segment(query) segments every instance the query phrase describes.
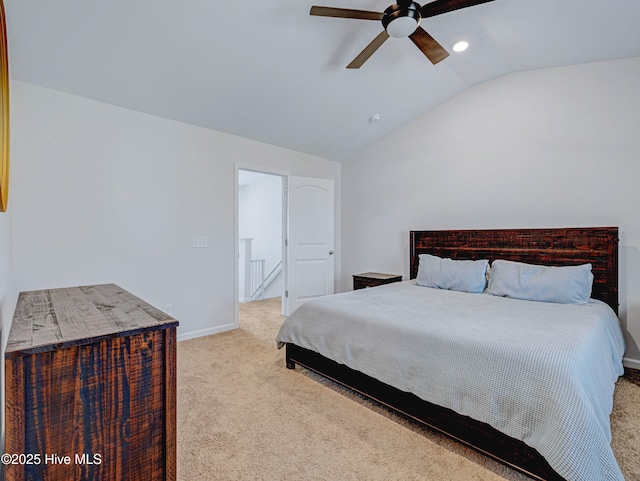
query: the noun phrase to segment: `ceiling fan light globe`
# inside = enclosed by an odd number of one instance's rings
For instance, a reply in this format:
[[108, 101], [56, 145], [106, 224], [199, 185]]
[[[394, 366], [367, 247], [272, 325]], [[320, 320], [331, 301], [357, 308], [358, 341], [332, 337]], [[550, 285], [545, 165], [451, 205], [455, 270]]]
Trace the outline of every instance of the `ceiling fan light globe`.
[[410, 2], [402, 2], [402, 5], [398, 4], [393, 4], [385, 10], [381, 21], [384, 28], [389, 36], [399, 38], [407, 37], [416, 31], [421, 19], [420, 10], [420, 5], [412, 1]]
[[399, 38], [404, 38], [409, 36], [417, 29], [419, 22], [416, 18], [406, 16], [404, 17], [399, 17], [394, 19], [386, 26], [386, 30], [388, 34], [392, 37]]

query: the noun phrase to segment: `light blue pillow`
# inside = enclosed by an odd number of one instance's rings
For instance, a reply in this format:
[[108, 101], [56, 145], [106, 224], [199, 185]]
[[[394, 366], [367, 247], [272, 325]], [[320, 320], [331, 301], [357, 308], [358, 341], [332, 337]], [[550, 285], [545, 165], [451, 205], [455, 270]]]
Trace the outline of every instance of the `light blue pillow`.
[[485, 275], [487, 270], [488, 260], [455, 260], [447, 258], [442, 258], [428, 254], [421, 254], [419, 257], [419, 264], [416, 282], [419, 286], [451, 290], [474, 293], [482, 293], [486, 285], [486, 279]]
[[593, 281], [592, 264], [587, 264], [560, 267], [536, 265], [504, 260], [496, 260], [492, 262], [488, 286], [488, 292], [492, 295], [528, 300], [569, 304], [580, 304], [587, 303], [591, 295]]

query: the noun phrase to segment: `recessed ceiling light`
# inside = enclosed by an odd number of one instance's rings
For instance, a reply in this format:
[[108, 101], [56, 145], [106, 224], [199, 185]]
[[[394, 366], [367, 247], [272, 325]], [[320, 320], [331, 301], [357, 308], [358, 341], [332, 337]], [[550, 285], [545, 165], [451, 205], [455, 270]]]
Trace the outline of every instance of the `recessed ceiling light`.
[[458, 53], [461, 52], [465, 51], [469, 46], [468, 42], [464, 41], [459, 41], [453, 45], [453, 51], [458, 52]]

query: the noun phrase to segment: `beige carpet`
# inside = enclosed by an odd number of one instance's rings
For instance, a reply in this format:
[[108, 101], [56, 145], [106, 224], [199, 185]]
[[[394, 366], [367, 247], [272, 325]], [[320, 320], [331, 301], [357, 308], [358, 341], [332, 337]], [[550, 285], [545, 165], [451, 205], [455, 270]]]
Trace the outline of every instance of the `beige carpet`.
[[[288, 370], [284, 367], [284, 352], [276, 349], [273, 339], [281, 321], [279, 299], [241, 304], [240, 329], [234, 331], [178, 343], [178, 481], [247, 480], [390, 480], [479, 481], [502, 480], [523, 481], [527, 478], [466, 448], [327, 382], [302, 369]], [[613, 447], [626, 481], [640, 481], [640, 386], [623, 378], [616, 387], [614, 412], [612, 416]]]

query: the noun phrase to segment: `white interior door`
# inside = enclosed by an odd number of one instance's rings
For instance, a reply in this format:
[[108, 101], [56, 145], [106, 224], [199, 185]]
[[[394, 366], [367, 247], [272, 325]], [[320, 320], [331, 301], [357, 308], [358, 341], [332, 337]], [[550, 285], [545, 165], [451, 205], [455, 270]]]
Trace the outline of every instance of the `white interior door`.
[[307, 300], [334, 293], [334, 180], [299, 177], [290, 176], [288, 184], [288, 195], [289, 215], [287, 244], [289, 253], [287, 266], [286, 315], [290, 314]]

